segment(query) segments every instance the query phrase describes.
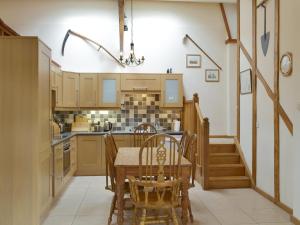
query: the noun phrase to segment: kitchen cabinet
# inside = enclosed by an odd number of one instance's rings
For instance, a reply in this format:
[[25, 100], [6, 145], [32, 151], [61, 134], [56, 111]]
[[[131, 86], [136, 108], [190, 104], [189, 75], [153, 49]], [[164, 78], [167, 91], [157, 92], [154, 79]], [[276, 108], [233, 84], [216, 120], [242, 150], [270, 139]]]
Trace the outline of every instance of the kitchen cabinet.
[[51, 151], [46, 151], [41, 153], [40, 154], [40, 161], [39, 170], [40, 176], [39, 180], [40, 198], [40, 208], [42, 212], [46, 212], [49, 208], [51, 204], [52, 198], [52, 188], [53, 180], [52, 155]]
[[77, 138], [78, 143], [77, 147], [78, 153], [78, 166], [77, 170], [76, 175], [105, 175], [105, 148], [104, 143], [103, 136], [95, 135], [82, 135]]
[[133, 146], [133, 135], [125, 135], [121, 134], [123, 135], [113, 135], [117, 148], [122, 147], [128, 147]]
[[121, 90], [124, 91], [159, 91], [161, 90], [161, 86], [160, 79], [161, 75], [157, 74], [122, 74], [121, 79]]
[[98, 106], [101, 107], [110, 107], [108, 108], [120, 107], [120, 75], [118, 74], [102, 74], [98, 76]]
[[79, 106], [82, 107], [96, 107], [97, 103], [97, 74], [80, 74], [80, 89], [79, 95], [80, 97], [79, 102]]
[[57, 196], [60, 192], [63, 187], [64, 178], [63, 165], [63, 145], [62, 143], [55, 146], [53, 151], [54, 153], [54, 175], [54, 186], [53, 184], [54, 190], [53, 189], [54, 196]]
[[63, 72], [63, 107], [68, 108], [75, 108], [79, 107], [79, 74], [75, 73], [67, 72]]
[[161, 88], [162, 86], [161, 93], [161, 99], [160, 103], [161, 107], [183, 107], [183, 92], [182, 75], [180, 74], [167, 74], [169, 75], [165, 75], [161, 76]]
[[62, 72], [59, 66], [59, 65], [52, 63], [51, 66], [51, 89], [55, 91], [55, 107], [58, 108], [63, 107], [63, 77]]
[[11, 37], [0, 37], [0, 96], [10, 96], [5, 98], [1, 98], [1, 114], [0, 118], [1, 130], [0, 141], [1, 145], [0, 170], [0, 182], [1, 186], [0, 197], [1, 201], [0, 206], [0, 224], [25, 224], [36, 225], [40, 224], [40, 218], [44, 213], [50, 198], [48, 194], [50, 190], [50, 170], [49, 159], [51, 150], [50, 115], [50, 72], [51, 50], [41, 41], [36, 37], [9, 36]]
[[77, 169], [77, 137], [72, 137], [70, 141], [70, 163], [71, 169], [70, 167], [71, 176], [72, 176], [76, 173]]

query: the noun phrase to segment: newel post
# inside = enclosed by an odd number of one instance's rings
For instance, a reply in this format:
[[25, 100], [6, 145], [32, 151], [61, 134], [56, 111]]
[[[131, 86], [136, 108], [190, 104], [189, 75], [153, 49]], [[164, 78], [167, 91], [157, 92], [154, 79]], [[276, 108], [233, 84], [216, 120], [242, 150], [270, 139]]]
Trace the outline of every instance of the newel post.
[[209, 177], [208, 165], [209, 163], [209, 120], [206, 116], [203, 121], [203, 131], [202, 129], [203, 134], [202, 135], [203, 139], [202, 143], [203, 159], [202, 157], [203, 163], [202, 161], [203, 169], [203, 177], [204, 181], [203, 188], [205, 190], [209, 189], [208, 179]]
[[194, 126], [193, 133], [195, 133], [196, 135], [197, 131], [197, 114], [196, 103], [200, 104], [199, 103], [199, 98], [197, 93], [194, 93], [193, 96], [193, 106], [194, 110], [193, 115], [193, 122]]

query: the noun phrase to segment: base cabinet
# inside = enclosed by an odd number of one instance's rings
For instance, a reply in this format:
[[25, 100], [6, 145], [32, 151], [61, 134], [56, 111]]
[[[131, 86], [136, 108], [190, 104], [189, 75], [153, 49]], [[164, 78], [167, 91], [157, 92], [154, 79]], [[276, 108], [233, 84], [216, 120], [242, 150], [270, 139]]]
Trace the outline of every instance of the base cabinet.
[[133, 144], [133, 135], [113, 135], [117, 148], [122, 147], [128, 147], [133, 146], [134, 142]]
[[76, 174], [77, 175], [105, 175], [105, 149], [103, 136], [90, 135], [86, 135], [84, 136], [79, 136], [77, 140], [78, 140], [78, 168]]
[[55, 146], [53, 151], [54, 153], [54, 177], [53, 192], [54, 196], [57, 196], [61, 190], [63, 186], [63, 181], [64, 177], [63, 170], [63, 144], [58, 144], [60, 145]]

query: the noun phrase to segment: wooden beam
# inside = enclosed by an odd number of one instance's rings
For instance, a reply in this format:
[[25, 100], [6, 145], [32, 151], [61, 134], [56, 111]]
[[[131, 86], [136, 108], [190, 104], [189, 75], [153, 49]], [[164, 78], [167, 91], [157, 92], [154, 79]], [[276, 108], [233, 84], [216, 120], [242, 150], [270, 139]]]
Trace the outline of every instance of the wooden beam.
[[232, 38], [231, 32], [229, 26], [228, 21], [225, 10], [223, 3], [219, 3], [222, 15], [226, 30], [228, 37], [229, 40], [233, 39]]
[[119, 33], [120, 49], [120, 53], [123, 53], [124, 45], [124, 15], [125, 17], [124, 10], [124, 0], [118, 0], [119, 19]]
[[256, 0], [252, 0], [252, 63], [252, 71], [253, 75], [252, 78], [252, 176], [254, 184], [256, 184], [257, 170], [257, 75], [256, 77], [257, 66], [257, 19]]
[[237, 75], [236, 73], [237, 79], [237, 97], [237, 126], [236, 130], [237, 134], [237, 140], [240, 141], [240, 50], [241, 48], [240, 43], [241, 45], [240, 36], [240, 0], [237, 0], [237, 38]]
[[0, 17], [0, 30], [2, 35], [6, 34], [10, 36], [20, 36], [20, 35], [6, 24], [4, 22]]
[[279, 113], [281, 117], [288, 129], [291, 134], [293, 135], [293, 124], [289, 118], [287, 114], [283, 108], [281, 104], [279, 104]]
[[279, 25], [280, 22], [279, 17], [279, 0], [275, 0], [275, 22], [274, 20], [275, 26], [274, 37], [275, 41], [274, 52], [274, 93], [275, 97], [274, 106], [274, 185], [275, 201], [280, 202], [280, 148], [280, 144], [279, 111], [279, 48], [280, 36]]
[[218, 65], [215, 61], [215, 60], [210, 57], [206, 52], [207, 51], [205, 51], [190, 37], [187, 33], [185, 37], [185, 38], [189, 39], [205, 56], [218, 68], [221, 70], [222, 70], [221, 66]]
[[227, 39], [225, 42], [225, 44], [237, 44], [237, 39]]

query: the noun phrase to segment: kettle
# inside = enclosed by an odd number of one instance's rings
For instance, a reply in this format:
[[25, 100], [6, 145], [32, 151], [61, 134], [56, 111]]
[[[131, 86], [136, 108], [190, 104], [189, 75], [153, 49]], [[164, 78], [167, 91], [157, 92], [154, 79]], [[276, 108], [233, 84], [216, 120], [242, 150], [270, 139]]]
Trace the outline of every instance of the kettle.
[[112, 129], [112, 123], [108, 121], [105, 121], [104, 126], [104, 131], [111, 131]]

